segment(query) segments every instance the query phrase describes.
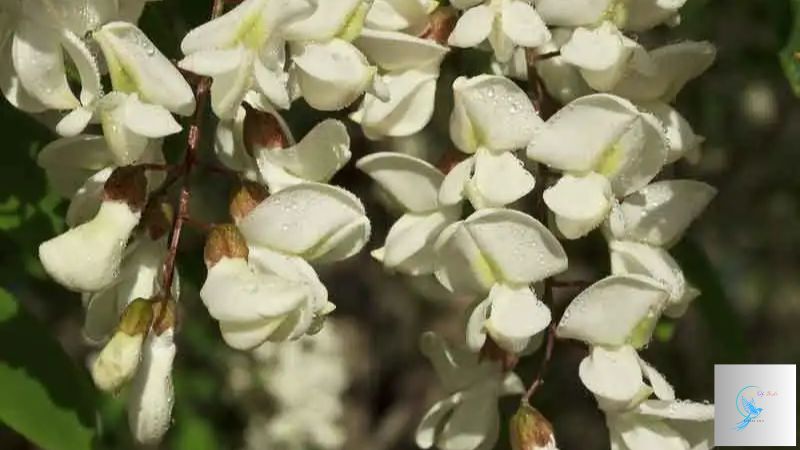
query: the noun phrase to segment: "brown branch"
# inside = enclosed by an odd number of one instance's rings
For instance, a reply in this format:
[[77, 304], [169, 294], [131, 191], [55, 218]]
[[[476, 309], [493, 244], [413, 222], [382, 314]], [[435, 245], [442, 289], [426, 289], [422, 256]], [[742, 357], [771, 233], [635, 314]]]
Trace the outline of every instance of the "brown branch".
[[528, 389], [521, 398], [521, 402], [524, 404], [529, 404], [530, 400], [537, 390], [544, 382], [544, 377], [551, 361], [556, 338], [555, 334], [556, 326], [555, 322], [551, 322], [547, 332], [547, 339], [544, 354], [536, 377]]
[[[201, 140], [201, 133], [203, 121], [205, 116], [211, 82], [209, 77], [201, 77], [197, 83], [195, 89], [196, 108], [191, 120], [187, 141], [187, 145], [183, 161], [176, 171], [174, 177], [168, 179], [163, 186], [165, 193], [171, 184], [182, 178], [182, 184], [178, 209], [172, 227], [169, 249], [162, 268], [161, 301], [164, 307], [171, 297], [171, 288], [174, 280], [176, 259], [184, 224], [189, 216], [189, 205], [191, 197], [190, 180], [192, 172], [197, 162], [197, 155]], [[224, 7], [224, 0], [214, 0], [211, 15], [211, 21], [221, 15]], [[167, 316], [162, 314], [154, 322], [154, 328]], [[161, 308], [162, 312], [168, 308]]]

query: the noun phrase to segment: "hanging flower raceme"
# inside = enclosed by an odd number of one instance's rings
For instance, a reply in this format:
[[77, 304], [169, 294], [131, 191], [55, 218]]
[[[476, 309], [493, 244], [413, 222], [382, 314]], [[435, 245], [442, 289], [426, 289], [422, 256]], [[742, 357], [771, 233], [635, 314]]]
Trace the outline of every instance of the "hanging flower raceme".
[[405, 213], [390, 229], [383, 247], [373, 251], [372, 255], [388, 269], [395, 270], [413, 276], [431, 274], [435, 271], [437, 255], [433, 247], [436, 240], [443, 229], [460, 218], [462, 209], [460, 204], [443, 206], [439, 202], [438, 195], [444, 176], [438, 169], [423, 160], [399, 153], [381, 152], [364, 157], [357, 162], [357, 167], [369, 175], [389, 196], [392, 201], [396, 201]]
[[434, 446], [444, 450], [473, 450], [494, 448], [500, 431], [497, 401], [502, 396], [522, 393], [524, 388], [520, 379], [513, 373], [503, 371], [499, 363], [488, 360], [481, 361], [479, 355], [463, 348], [448, 345], [443, 339], [434, 333], [424, 333], [421, 339], [421, 349], [433, 365], [448, 395], [449, 396], [433, 405], [422, 419], [416, 433], [416, 442], [419, 447], [426, 449]]
[[261, 202], [239, 199], [246, 208], [233, 208], [239, 224], [218, 226], [209, 237], [206, 246], [206, 263], [209, 272], [200, 294], [212, 317], [220, 321], [222, 336], [232, 348], [253, 349], [267, 340], [278, 341], [298, 338], [319, 329], [326, 315], [333, 311], [334, 305], [328, 301], [327, 291], [308, 262], [330, 262], [344, 259], [358, 252], [368, 240], [370, 227], [360, 201], [345, 190], [324, 184], [304, 183], [283, 190]]
[[464, 48], [475, 47], [487, 40], [493, 49], [496, 59], [502, 62], [508, 62], [512, 57], [516, 47], [533, 48], [547, 43], [551, 38], [550, 32], [545, 24], [530, 2], [523, 0], [458, 0], [450, 2], [454, 7], [466, 10], [460, 18], [448, 41], [451, 46]]
[[[601, 224], [618, 198], [627, 196], [642, 188], [654, 178], [664, 165], [667, 152], [667, 142], [659, 122], [652, 115], [642, 112], [625, 99], [605, 94], [594, 94], [577, 99], [564, 107], [533, 133], [533, 138], [527, 149], [528, 157], [565, 173], [557, 183], [544, 192], [544, 201], [554, 214], [559, 231], [567, 238], [573, 239], [583, 236]], [[581, 128], [580, 134], [574, 131]]]
[[535, 130], [542, 122], [525, 93], [509, 79], [500, 76], [483, 75], [468, 79], [460, 76], [453, 84], [455, 103], [450, 120], [450, 136], [460, 151], [472, 155], [450, 169], [441, 186], [439, 201], [444, 205], [456, 204], [467, 198], [475, 208], [497, 207], [509, 204], [521, 198], [533, 189], [535, 182], [533, 177], [514, 154], [514, 150], [522, 148], [529, 143]]
[[124, 251], [129, 238], [134, 229], [138, 224], [146, 201], [147, 191], [147, 182], [143, 169], [135, 167], [123, 167], [114, 170], [104, 185], [102, 203], [93, 219], [77, 226], [60, 235], [41, 244], [39, 248], [39, 258], [48, 274], [60, 284], [72, 290], [83, 292], [95, 292], [107, 287], [117, 278]]

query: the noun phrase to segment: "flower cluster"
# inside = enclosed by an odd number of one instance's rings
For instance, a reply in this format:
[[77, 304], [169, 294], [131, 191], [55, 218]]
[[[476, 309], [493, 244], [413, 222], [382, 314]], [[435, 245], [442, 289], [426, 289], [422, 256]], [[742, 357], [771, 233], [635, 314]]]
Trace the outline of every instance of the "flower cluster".
[[[713, 406], [679, 401], [662, 375], [638, 356], [662, 314], [679, 318], [698, 295], [668, 251], [712, 199], [716, 190], [700, 181], [658, 179], [664, 168], [683, 158], [696, 160], [702, 139], [670, 104], [685, 84], [705, 71], [714, 60], [714, 47], [705, 42], [680, 42], [649, 49], [639, 43], [638, 33], [679, 20], [680, 0], [451, 0], [448, 7], [431, 0], [244, 0], [226, 9], [216, 0], [212, 19], [189, 32], [179, 44], [184, 56], [175, 67], [135, 24], [147, 0], [7, 0], [0, 3], [0, 87], [10, 103], [29, 113], [58, 110], [57, 139], [40, 152], [39, 161], [56, 191], [70, 201], [66, 219], [69, 230], [39, 246], [41, 264], [54, 280], [83, 296], [86, 309], [85, 336], [103, 347], [91, 366], [96, 385], [114, 392], [133, 379], [128, 414], [135, 439], [148, 445], [159, 442], [169, 425], [173, 400], [171, 374], [180, 283], [174, 264], [183, 224], [189, 221], [190, 176], [195, 168], [206, 101], [218, 120], [212, 148], [224, 171], [237, 179], [226, 222], [208, 226], [204, 257], [208, 271], [199, 295], [230, 347], [247, 350], [315, 335], [335, 308], [313, 266], [343, 260], [359, 252], [370, 238], [371, 227], [361, 200], [330, 181], [352, 159], [347, 124], [332, 118], [320, 122], [298, 141], [281, 114], [299, 100], [321, 112], [344, 111], [369, 140], [418, 136], [437, 126], [432, 122], [442, 67], [449, 52], [472, 47], [491, 51], [491, 73], [454, 77], [448, 130], [452, 145], [443, 161], [429, 161], [398, 152], [377, 152], [360, 158], [355, 165], [377, 183], [390, 204], [403, 212], [373, 256], [386, 268], [420, 280], [435, 280], [444, 290], [472, 302], [464, 326], [464, 345], [450, 346], [434, 334], [424, 334], [422, 343], [449, 395], [432, 407], [418, 428], [417, 444], [449, 450], [492, 449], [500, 432], [497, 398], [526, 391], [512, 370], [517, 359], [536, 351], [546, 339], [546, 359], [556, 337], [585, 341], [590, 352], [578, 372], [606, 416], [614, 449], [708, 448]], [[577, 296], [560, 319], [553, 321], [551, 278], [568, 270], [568, 257], [559, 239], [579, 239], [596, 230], [607, 239], [612, 273]], [[527, 403], [537, 384], [527, 391], [511, 428], [516, 449], [556, 448], [551, 425]], [[183, 163], [168, 166], [162, 151], [162, 138], [182, 131], [176, 116], [192, 116]], [[291, 409], [305, 393], [289, 382], [278, 396]], [[178, 208], [168, 204], [170, 187], [183, 178]], [[193, 91], [178, 68], [200, 76]], [[542, 105], [548, 101], [564, 105], [552, 115]]]

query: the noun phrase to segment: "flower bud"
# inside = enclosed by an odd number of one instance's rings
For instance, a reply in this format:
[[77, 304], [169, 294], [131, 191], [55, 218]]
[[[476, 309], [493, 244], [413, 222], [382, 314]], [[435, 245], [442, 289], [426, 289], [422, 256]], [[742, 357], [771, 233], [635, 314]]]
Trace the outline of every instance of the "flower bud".
[[136, 441], [143, 445], [154, 445], [159, 443], [168, 429], [170, 424], [174, 395], [172, 380], [172, 370], [176, 347], [174, 341], [174, 329], [166, 329], [162, 334], [150, 333], [144, 346], [141, 364], [133, 383], [128, 405], [128, 417], [131, 433]]
[[222, 258], [241, 259], [247, 259], [249, 252], [245, 239], [236, 226], [232, 224], [217, 225], [209, 232], [204, 251], [204, 257], [206, 265], [209, 269], [219, 262]]
[[164, 333], [175, 328], [177, 323], [177, 304], [175, 300], [171, 298], [157, 298], [152, 301], [152, 312], [153, 316], [152, 331], [159, 336]]
[[548, 420], [537, 410], [528, 404], [524, 402], [511, 419], [510, 424], [510, 438], [512, 450], [557, 450], [552, 426]]
[[229, 210], [232, 218], [237, 223], [253, 210], [259, 204], [268, 197], [269, 193], [264, 186], [244, 179], [234, 193], [230, 202]]
[[133, 211], [140, 211], [144, 208], [147, 197], [147, 180], [144, 168], [135, 166], [126, 166], [115, 169], [106, 181], [104, 185], [104, 200], [109, 201], [126, 202]]
[[139, 362], [144, 337], [147, 333], [153, 317], [150, 301], [145, 299], [137, 299], [129, 305], [123, 314], [116, 332], [100, 353], [93, 363], [91, 369], [93, 379], [98, 388], [104, 391], [116, 391], [126, 382], [133, 377]]
[[245, 147], [250, 156], [254, 156], [260, 149], [273, 149], [284, 148], [288, 146], [289, 142], [282, 126], [278, 118], [273, 114], [256, 110], [252, 108], [247, 108], [243, 128], [244, 139]]

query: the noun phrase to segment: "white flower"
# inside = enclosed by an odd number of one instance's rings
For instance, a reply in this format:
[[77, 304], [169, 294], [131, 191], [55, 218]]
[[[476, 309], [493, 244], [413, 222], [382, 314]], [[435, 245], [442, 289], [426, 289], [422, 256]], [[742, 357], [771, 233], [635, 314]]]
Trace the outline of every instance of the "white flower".
[[472, 450], [493, 448], [500, 432], [499, 415], [497, 403], [500, 396], [521, 393], [524, 389], [520, 380], [514, 373], [503, 373], [499, 364], [485, 360], [481, 362], [478, 355], [461, 348], [451, 348], [438, 336], [430, 332], [423, 335], [421, 341], [422, 351], [431, 361], [449, 396], [433, 405], [422, 419], [416, 432], [416, 442], [419, 447], [426, 449], [435, 446], [444, 450]]
[[669, 247], [678, 241], [687, 228], [707, 206], [716, 194], [716, 189], [706, 183], [690, 180], [668, 180], [652, 183], [626, 198], [612, 214], [609, 219], [609, 230], [614, 239], [635, 241], [661, 247]]
[[545, 201], [556, 216], [556, 223], [564, 236], [573, 239], [580, 237], [597, 227], [607, 217], [616, 197], [624, 197], [642, 188], [653, 179], [665, 163], [667, 151], [666, 139], [660, 123], [651, 115], [640, 111], [631, 103], [621, 98], [605, 94], [594, 94], [577, 99], [564, 107], [535, 132], [527, 150], [528, 157], [565, 173], [555, 186], [548, 188], [544, 196]]
[[377, 139], [386, 136], [409, 136], [419, 131], [427, 125], [433, 115], [437, 81], [441, 62], [448, 49], [432, 41], [411, 36], [402, 33], [385, 31], [364, 30], [354, 43], [372, 61], [387, 72], [380, 77], [388, 90], [388, 100], [384, 100], [372, 94], [366, 94], [358, 109], [350, 115], [351, 119], [361, 125], [367, 137]]
[[119, 268], [126, 244], [134, 228], [139, 222], [141, 211], [133, 208], [125, 201], [113, 200], [106, 200], [101, 205], [97, 214], [93, 219], [41, 244], [39, 248], [39, 257], [47, 273], [60, 284], [72, 290], [84, 292], [94, 292], [103, 289], [111, 284], [119, 274]]
[[659, 101], [669, 103], [673, 101], [678, 93], [687, 82], [697, 77], [709, 68], [715, 59], [716, 53], [715, 47], [707, 42], [696, 42], [688, 41], [663, 46], [649, 51], [648, 54], [651, 64], [642, 70], [643, 66], [634, 64], [626, 74], [614, 87], [612, 92], [636, 102], [646, 102]]
[[514, 202], [532, 190], [534, 186], [534, 178], [511, 151], [525, 146], [530, 140], [535, 130], [542, 122], [525, 93], [508, 78], [490, 75], [482, 75], [469, 79], [460, 76], [453, 84], [455, 102], [450, 121], [450, 134], [453, 141], [460, 150], [469, 154], [474, 154], [452, 168], [442, 184], [440, 192], [440, 203], [447, 205], [458, 203], [466, 196], [476, 208], [502, 206]]
[[303, 183], [283, 190], [271, 196], [249, 213], [238, 225], [249, 245], [262, 246], [282, 253], [320, 262], [330, 262], [344, 259], [357, 253], [367, 242], [370, 232], [370, 225], [361, 202], [352, 194], [340, 188], [318, 183]]
[[375, 0], [366, 17], [365, 22], [365, 26], [372, 29], [391, 31], [403, 31], [412, 34], [417, 34], [423, 30], [428, 23], [429, 13], [438, 6], [437, 0]]
[[357, 162], [357, 167], [372, 177], [388, 195], [402, 207], [405, 213], [392, 227], [386, 236], [385, 246], [372, 252], [373, 256], [383, 263], [384, 267], [412, 275], [432, 274], [437, 260], [433, 245], [443, 229], [458, 219], [461, 213], [461, 205], [444, 206], [439, 203], [438, 194], [444, 175], [437, 169], [423, 160], [399, 153], [382, 152], [366, 156]]
[[536, 47], [546, 43], [551, 37], [549, 30], [536, 11], [529, 2], [522, 0], [493, 0], [479, 1], [467, 0], [465, 1], [453, 2], [453, 6], [463, 9], [468, 8], [459, 19], [448, 40], [449, 45], [457, 47], [474, 47], [488, 39], [498, 61], [505, 62], [510, 60], [516, 47]]
[[181, 48], [186, 57], [178, 63], [181, 68], [199, 74], [213, 77], [214, 81], [211, 88], [212, 107], [216, 115], [223, 120], [232, 118], [249, 90], [254, 89], [264, 95], [274, 106], [288, 108], [290, 101], [287, 85], [289, 76], [285, 73], [285, 42], [282, 32], [287, 25], [310, 11], [310, 4], [305, 0], [246, 0], [220, 17], [190, 31], [181, 43]]
[[609, 276], [593, 284], [576, 297], [566, 309], [556, 331], [559, 337], [581, 340], [591, 345], [613, 348], [629, 345], [639, 349], [649, 342], [654, 328], [667, 302], [669, 294], [660, 283], [647, 277], [639, 275], [626, 274]]
[[507, 209], [484, 209], [474, 213], [465, 220], [449, 225], [440, 235], [436, 243], [438, 265], [436, 275], [440, 282], [451, 291], [459, 293], [486, 294], [497, 283], [512, 286], [526, 286], [563, 271], [567, 268], [566, 254], [558, 241], [546, 227], [533, 218], [521, 212]]
[[159, 443], [171, 424], [171, 418], [174, 401], [174, 390], [172, 380], [173, 363], [176, 351], [176, 346], [174, 342], [174, 330], [170, 328], [159, 334], [153, 329], [149, 334], [143, 348], [141, 364], [133, 381], [128, 402], [128, 417], [131, 433], [137, 442], [144, 445], [155, 445]]
[[609, 429], [612, 448], [623, 450], [654, 449], [675, 450], [707, 450], [713, 448], [713, 435], [714, 405], [673, 399], [653, 399], [643, 401], [630, 411], [622, 413], [606, 413], [606, 422]]
[[611, 274], [621, 274], [628, 273], [644, 275], [662, 283], [665, 289], [669, 294], [669, 299], [664, 313], [671, 317], [678, 317], [683, 314], [688, 307], [690, 302], [698, 296], [700, 292], [687, 283], [680, 267], [667, 251], [662, 248], [640, 243], [628, 241], [610, 241], [609, 246], [611, 257]]
[[575, 27], [582, 26], [591, 26], [606, 20], [612, 21], [617, 27], [637, 32], [644, 31], [662, 23], [673, 23], [677, 21], [678, 10], [687, 0], [638, 0], [634, 1], [622, 0], [536, 0], [536, 9], [547, 24], [557, 26]]
[[482, 348], [488, 334], [499, 347], [511, 353], [520, 353], [531, 348], [531, 342], [537, 346], [541, 342], [532, 338], [537, 335], [549, 325], [551, 320], [551, 313], [548, 307], [538, 299], [534, 291], [529, 286], [521, 286], [513, 287], [502, 284], [497, 284], [492, 287], [487, 298], [476, 305], [470, 316], [467, 327], [467, 344], [471, 350], [478, 351]]

